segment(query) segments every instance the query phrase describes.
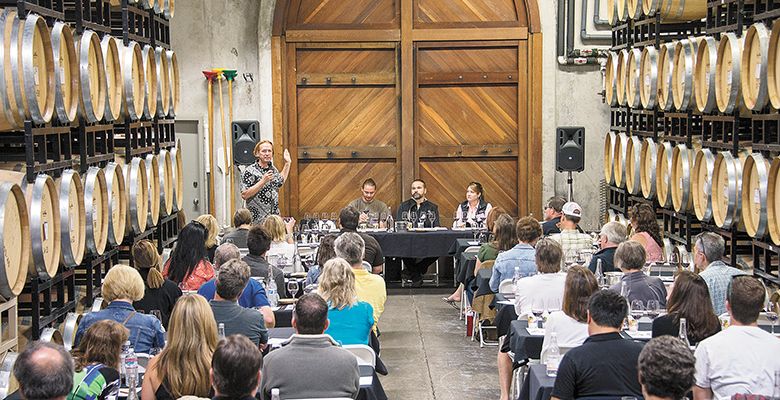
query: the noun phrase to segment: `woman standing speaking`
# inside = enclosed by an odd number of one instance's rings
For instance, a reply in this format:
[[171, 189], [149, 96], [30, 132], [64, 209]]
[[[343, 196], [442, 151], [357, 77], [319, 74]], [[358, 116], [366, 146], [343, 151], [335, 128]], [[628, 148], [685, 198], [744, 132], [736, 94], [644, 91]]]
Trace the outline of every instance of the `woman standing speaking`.
[[257, 158], [257, 162], [249, 166], [242, 174], [241, 191], [241, 197], [246, 201], [246, 207], [252, 214], [253, 223], [260, 223], [267, 215], [279, 215], [279, 191], [288, 176], [290, 169], [291, 158], [288, 150], [284, 150], [283, 156], [285, 163], [281, 172], [272, 164], [273, 158], [273, 144], [267, 140], [262, 140], [255, 146], [253, 154]]

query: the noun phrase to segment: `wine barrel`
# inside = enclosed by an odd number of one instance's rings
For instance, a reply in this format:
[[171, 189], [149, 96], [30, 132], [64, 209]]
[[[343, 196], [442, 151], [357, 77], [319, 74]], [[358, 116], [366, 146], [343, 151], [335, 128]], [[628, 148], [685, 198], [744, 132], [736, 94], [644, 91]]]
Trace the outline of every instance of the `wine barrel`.
[[668, 208], [672, 205], [671, 192], [671, 184], [672, 186], [671, 175], [673, 167], [672, 161], [673, 159], [673, 145], [669, 142], [663, 141], [659, 143], [657, 152], [656, 179], [656, 189], [657, 197], [660, 206]]
[[769, 171], [767, 193], [767, 228], [772, 242], [776, 245], [780, 245], [780, 161], [780, 157], [776, 157], [771, 161], [771, 166]]
[[612, 132], [607, 132], [605, 137], [604, 148], [604, 161], [603, 165], [604, 173], [605, 180], [607, 184], [612, 185], [615, 183], [614, 174], [614, 160], [613, 160], [615, 144], [617, 139], [616, 133]]
[[124, 238], [127, 215], [127, 195], [124, 175], [120, 166], [115, 163], [111, 162], [105, 167], [104, 172], [106, 183], [107, 202], [109, 219], [108, 228], [108, 241], [113, 247], [121, 244]]
[[641, 160], [640, 177], [642, 193], [645, 198], [650, 199], [654, 198], [656, 191], [656, 176], [657, 154], [657, 146], [655, 142], [652, 138], [645, 138], [642, 143], [641, 152]]
[[641, 49], [635, 48], [630, 50], [627, 63], [626, 92], [627, 102], [630, 107], [635, 108], [639, 108], [641, 105], [640, 89], [643, 83], [641, 79]]
[[684, 144], [679, 144], [673, 148], [672, 159], [673, 167], [671, 173], [671, 190], [672, 204], [675, 211], [683, 212], [691, 208], [693, 204], [691, 192], [692, 192], [691, 183], [691, 174], [693, 167], [694, 157], [695, 153]]
[[614, 176], [615, 185], [619, 187], [625, 187], [626, 171], [625, 172], [626, 155], [628, 143], [628, 137], [624, 132], [620, 132], [616, 137], [613, 156]]
[[710, 113], [715, 107], [716, 103], [715, 88], [717, 69], [717, 64], [718, 42], [712, 37], [707, 36], [701, 39], [698, 46], [694, 74], [694, 91], [695, 101], [698, 111], [704, 113]]
[[166, 53], [168, 67], [169, 93], [170, 103], [168, 109], [168, 116], [174, 118], [178, 110], [180, 99], [180, 87], [179, 68], [176, 53], [169, 49]]
[[770, 33], [767, 28], [763, 23], [756, 23], [750, 26], [745, 36], [744, 45], [741, 61], [741, 88], [743, 96], [743, 100], [746, 107], [754, 111], [759, 111], [763, 109], [767, 103], [768, 99], [767, 73]]
[[666, 111], [671, 111], [674, 104], [673, 101], [672, 87], [673, 89], [674, 67], [675, 43], [666, 43], [661, 45], [658, 57], [658, 67], [657, 98], [659, 110]]
[[145, 88], [144, 65], [141, 47], [137, 42], [131, 41], [128, 45], [123, 47], [121, 51], [123, 91], [123, 97], [121, 114], [123, 118], [128, 118], [132, 121], [136, 121], [142, 116], [144, 105], [144, 92]]
[[183, 165], [182, 161], [180, 143], [176, 147], [172, 148], [169, 155], [173, 166], [172, 181], [174, 192], [174, 211], [183, 210], [184, 193], [183, 176]]
[[61, 250], [61, 234], [60, 219], [57, 190], [54, 181], [50, 176], [43, 174], [37, 175], [34, 183], [28, 184], [25, 173], [14, 171], [0, 170], [0, 180], [17, 183], [24, 193], [28, 212], [28, 224], [30, 232], [30, 247], [31, 253], [26, 275], [45, 280], [55, 276], [59, 265]]
[[641, 70], [640, 98], [643, 109], [654, 109], [657, 103], [658, 93], [658, 52], [654, 46], [646, 46], [642, 51], [641, 62], [640, 60]]
[[693, 203], [695, 214], [700, 221], [709, 222], [712, 217], [712, 205], [711, 201], [712, 179], [715, 157], [708, 148], [703, 148], [696, 152], [692, 177], [693, 197]]
[[663, 245], [664, 262], [670, 263], [672, 259], [673, 247], [671, 240], [668, 238], [664, 238], [662, 239]]
[[161, 47], [157, 47], [154, 51], [155, 55], [156, 75], [157, 80], [156, 84], [157, 88], [156, 102], [157, 101], [156, 109], [158, 117], [166, 117], [168, 114], [170, 103], [169, 70], [168, 59], [165, 53], [165, 49]]
[[627, 0], [628, 18], [633, 19], [637, 19], [642, 17], [643, 13], [642, 0]]
[[14, 95], [13, 80], [16, 78], [10, 66], [12, 53], [15, 54], [16, 46], [11, 39], [11, 36], [16, 17], [16, 11], [11, 8], [5, 8], [0, 14], [0, 28], [3, 32], [2, 38], [2, 49], [0, 49], [0, 65], [4, 67], [2, 78], [0, 81], [0, 99], [2, 102], [2, 112], [0, 112], [0, 130], [6, 131], [16, 129], [23, 127], [24, 119], [18, 112]]
[[106, 87], [107, 95], [105, 105], [104, 118], [108, 123], [119, 119], [122, 111], [123, 93], [123, 76], [121, 68], [121, 60], [119, 52], [119, 42], [113, 37], [109, 35], [105, 35], [101, 42], [101, 46], [105, 69]]
[[744, 223], [746, 231], [750, 236], [758, 239], [762, 239], [766, 233], [767, 225], [767, 191], [770, 163], [759, 153], [753, 153], [745, 159], [742, 178], [742, 219]]
[[665, 23], [698, 20], [707, 17], [707, 0], [642, 0], [642, 7], [644, 14], [648, 16], [653, 16], [659, 12], [661, 21]]
[[628, 4], [627, 0], [616, 0], [617, 16], [617, 20], [623, 22], [627, 20], [628, 18]]
[[780, 19], [776, 19], [773, 24], [768, 47], [767, 68], [767, 88], [769, 100], [774, 109], [780, 109]]
[[66, 315], [65, 321], [62, 324], [61, 328], [62, 332], [63, 345], [66, 351], [71, 351], [75, 342], [75, 338], [78, 326], [82, 318], [82, 314], [78, 314], [73, 312], [71, 312]]
[[109, 215], [108, 212], [108, 196], [105, 175], [103, 169], [96, 167], [90, 167], [83, 179], [85, 211], [86, 215], [85, 221], [86, 227], [86, 245], [88, 250], [94, 254], [101, 255], [105, 252], [108, 236]]
[[716, 157], [713, 173], [712, 184], [712, 197], [713, 219], [716, 225], [723, 229], [730, 229], [736, 224], [738, 224], [741, 218], [741, 203], [742, 201], [741, 190], [742, 171], [744, 155], [736, 159], [730, 152], [719, 152]]
[[128, 164], [122, 157], [116, 157], [116, 162], [123, 167], [123, 173], [125, 180], [125, 187], [128, 198], [127, 203], [127, 216], [126, 233], [132, 232], [138, 234], [145, 232], [147, 227], [147, 222], [149, 210], [149, 198], [148, 194], [149, 186], [147, 178], [146, 164], [142, 158], [138, 157], [132, 158]]
[[70, 169], [63, 172], [61, 177], [57, 179], [59, 212], [60, 213], [61, 241], [62, 248], [61, 255], [61, 263], [68, 267], [73, 267], [81, 264], [85, 249], [86, 235], [85, 208], [82, 185], [80, 175], [75, 171]]
[[51, 30], [51, 39], [53, 55], [55, 86], [55, 117], [61, 124], [69, 124], [76, 119], [78, 111], [79, 83], [79, 60], [77, 56], [73, 33], [69, 25], [65, 23], [56, 21]]
[[157, 68], [155, 60], [154, 48], [148, 45], [144, 45], [142, 49], [142, 57], [144, 65], [144, 73], [145, 77], [144, 84], [145, 87], [144, 94], [145, 101], [144, 102], [143, 116], [146, 118], [151, 118], [155, 116], [157, 111], [157, 77]]
[[626, 87], [627, 67], [628, 57], [629, 55], [627, 50], [623, 49], [618, 54], [617, 77], [616, 76], [617, 94], [616, 96], [618, 104], [623, 106], [627, 105]]
[[148, 213], [147, 226], [156, 226], [159, 220], [160, 214], [160, 200], [161, 202], [159, 167], [157, 155], [149, 154], [145, 156], [148, 190]]
[[736, 34], [730, 32], [728, 33], [722, 33], [717, 56], [717, 68], [715, 89], [716, 101], [719, 111], [726, 113], [732, 113], [742, 102], [740, 69], [742, 53], [742, 39], [736, 36]]
[[695, 66], [695, 56], [697, 53], [697, 45], [695, 39], [691, 38], [677, 42], [674, 54], [674, 67], [672, 83], [672, 90], [674, 106], [679, 111], [686, 111], [693, 106], [694, 99], [693, 96], [693, 73]]
[[30, 260], [31, 247], [28, 209], [25, 200], [24, 194], [18, 184], [13, 181], [3, 180], [0, 184], [0, 205], [2, 205], [2, 218], [0, 218], [0, 260], [0, 295], [5, 301], [21, 293], [27, 279]]
[[607, 19], [609, 24], [613, 26], [618, 22], [617, 13], [617, 3], [616, 5], [617, 0], [607, 0]]
[[158, 155], [158, 167], [160, 199], [160, 213], [165, 216], [170, 215], [173, 211], [173, 206], [175, 201], [174, 197], [173, 180], [174, 170], [173, 162], [170, 152], [164, 149], [161, 149]]
[[170, 19], [174, 17], [175, 13], [175, 0], [157, 0], [160, 1], [164, 1], [164, 9], [163, 14], [166, 18]]
[[639, 137], [635, 136], [629, 136], [626, 151], [625, 177], [626, 187], [629, 193], [633, 195], [641, 194], [641, 182], [640, 171], [642, 170], [641, 157], [641, 153], [642, 143]]
[[79, 61], [79, 72], [80, 86], [79, 107], [80, 113], [88, 123], [95, 123], [103, 119], [106, 107], [107, 93], [107, 86], [104, 61], [100, 41], [98, 35], [93, 31], [89, 30], [85, 30], [81, 36], [77, 39], [77, 45]]

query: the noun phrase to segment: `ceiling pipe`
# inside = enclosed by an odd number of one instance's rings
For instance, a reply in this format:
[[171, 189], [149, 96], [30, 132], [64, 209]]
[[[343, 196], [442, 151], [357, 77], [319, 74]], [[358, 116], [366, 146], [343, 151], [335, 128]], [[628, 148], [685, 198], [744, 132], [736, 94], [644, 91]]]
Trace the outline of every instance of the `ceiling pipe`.
[[[582, 0], [581, 20], [580, 35], [582, 41], [609, 41], [611, 44], [611, 33], [607, 34], [593, 34], [587, 33], [587, 6], [588, 0]], [[600, 0], [595, 0], [594, 14], [593, 19], [595, 25], [598, 18]], [[574, 9], [573, 4], [574, 0], [569, 0], [570, 4], [570, 10], [573, 14]]]

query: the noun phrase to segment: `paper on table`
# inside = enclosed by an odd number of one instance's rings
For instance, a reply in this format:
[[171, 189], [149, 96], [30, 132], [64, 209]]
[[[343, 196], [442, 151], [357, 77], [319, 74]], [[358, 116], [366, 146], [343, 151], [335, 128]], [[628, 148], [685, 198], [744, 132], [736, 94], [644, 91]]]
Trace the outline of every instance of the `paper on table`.
[[532, 328], [528, 327], [526, 329], [529, 334], [533, 336], [544, 336], [545, 332], [545, 329], [541, 328]]
[[651, 339], [652, 337], [652, 332], [650, 331], [644, 331], [640, 330], [638, 331], [625, 331], [628, 335], [635, 339]]
[[467, 242], [469, 246], [475, 246], [480, 244], [480, 242], [478, 241], [469, 241]]
[[513, 305], [515, 304], [511, 301], [507, 300], [496, 301], [497, 304], [508, 305]]

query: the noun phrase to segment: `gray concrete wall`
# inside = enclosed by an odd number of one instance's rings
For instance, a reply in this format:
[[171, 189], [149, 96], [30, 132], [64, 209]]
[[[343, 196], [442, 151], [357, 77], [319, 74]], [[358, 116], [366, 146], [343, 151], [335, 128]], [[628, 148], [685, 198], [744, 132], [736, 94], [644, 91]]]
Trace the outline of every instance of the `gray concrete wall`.
[[[270, 32], [275, 0], [188, 0], [181, 3], [171, 24], [172, 44], [178, 55], [181, 71], [183, 96], [179, 118], [199, 120], [202, 128], [207, 120], [206, 83], [200, 71], [212, 67], [226, 67], [239, 69], [239, 76], [234, 91], [235, 103], [234, 107], [235, 119], [260, 119], [263, 137], [270, 139], [272, 135], [272, 116]], [[560, 67], [556, 61], [556, 9], [558, 0], [538, 0], [544, 36], [543, 107], [543, 195], [545, 199], [555, 194], [567, 195], [566, 175], [555, 172], [555, 130], [556, 126], [577, 125], [586, 127], [586, 171], [574, 176], [575, 199], [584, 207], [583, 226], [588, 229], [596, 229], [599, 221], [599, 184], [602, 177], [602, 143], [609, 126], [608, 107], [602, 103], [600, 94], [602, 82], [601, 74], [597, 66], [579, 67]], [[578, 0], [576, 19], [576, 46], [580, 46], [579, 37], [579, 8], [582, 0]], [[253, 82], [247, 82], [240, 76], [246, 72], [252, 74]], [[605, 0], [600, 0], [604, 10]]]

